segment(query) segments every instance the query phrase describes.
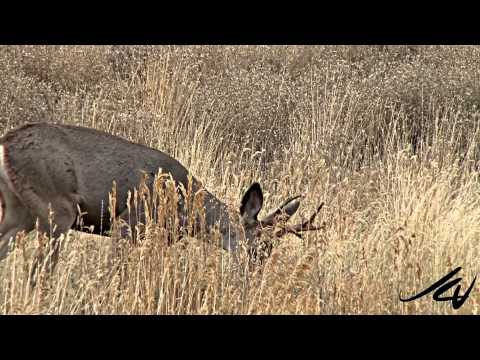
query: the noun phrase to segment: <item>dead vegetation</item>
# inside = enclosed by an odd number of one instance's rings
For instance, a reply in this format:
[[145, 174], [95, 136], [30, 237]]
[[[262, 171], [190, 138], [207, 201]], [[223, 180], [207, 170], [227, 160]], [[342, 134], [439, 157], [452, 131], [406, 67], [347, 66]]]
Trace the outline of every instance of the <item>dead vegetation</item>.
[[310, 233], [302, 241], [291, 235], [278, 244], [265, 266], [251, 270], [244, 261], [233, 266], [228, 254], [204, 241], [201, 234], [166, 248], [166, 231], [161, 225], [170, 214], [163, 208], [147, 226], [145, 240], [138, 246], [75, 233], [63, 241], [59, 266], [49, 277], [44, 270], [34, 290], [29, 285], [30, 253], [39, 240], [34, 233], [19, 238], [8, 258], [0, 266], [0, 313], [125, 314], [344, 314], [479, 313], [480, 294], [475, 288], [461, 309], [455, 312], [449, 303], [434, 303], [429, 296], [412, 303], [401, 303], [397, 296], [419, 292], [458, 266], [462, 266], [462, 293], [477, 273], [480, 244], [479, 128], [478, 109], [480, 102], [480, 48], [475, 46], [102, 46], [0, 46], [0, 124], [2, 133], [32, 120], [90, 126], [160, 149], [179, 159], [214, 194], [237, 207], [240, 195], [251, 182], [259, 180], [265, 191], [266, 208], [271, 208], [286, 197], [302, 193], [307, 196], [293, 222], [311, 213], [322, 200], [326, 203], [317, 221], [326, 223], [324, 231]]

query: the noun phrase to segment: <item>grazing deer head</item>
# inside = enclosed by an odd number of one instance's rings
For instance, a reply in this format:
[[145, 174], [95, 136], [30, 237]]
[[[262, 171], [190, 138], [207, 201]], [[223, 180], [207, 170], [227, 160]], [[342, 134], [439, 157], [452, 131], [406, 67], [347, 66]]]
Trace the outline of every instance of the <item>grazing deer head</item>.
[[303, 223], [292, 225], [287, 224], [287, 221], [295, 214], [299, 207], [302, 195], [289, 198], [281, 205], [262, 219], [258, 219], [258, 215], [263, 206], [263, 193], [258, 183], [253, 183], [244, 195], [241, 201], [240, 214], [247, 242], [247, 248], [251, 257], [256, 260], [261, 260], [270, 255], [273, 245], [272, 236], [267, 236], [265, 240], [261, 240], [262, 233], [266, 230], [274, 230], [272, 234], [274, 238], [279, 238], [289, 233], [291, 233], [301, 238], [303, 232], [319, 230], [323, 227], [313, 225], [314, 219], [324, 204], [322, 203], [310, 218]]

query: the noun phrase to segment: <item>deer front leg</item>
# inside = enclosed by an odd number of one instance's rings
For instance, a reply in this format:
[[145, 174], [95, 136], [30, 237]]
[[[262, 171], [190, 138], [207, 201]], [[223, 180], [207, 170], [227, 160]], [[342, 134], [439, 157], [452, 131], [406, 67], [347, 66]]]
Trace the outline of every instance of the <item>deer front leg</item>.
[[[120, 237], [130, 240], [135, 245], [141, 236], [145, 234], [145, 224], [146, 220], [145, 213], [143, 205], [142, 205], [135, 211], [132, 205], [130, 212], [128, 208], [122, 211], [118, 217], [118, 220], [121, 220], [119, 225], [120, 227]], [[173, 244], [178, 239], [174, 239], [170, 231], [166, 240], [166, 244], [169, 245]], [[181, 226], [186, 224], [186, 220], [184, 216], [180, 215], [181, 219], [180, 222]], [[177, 235], [181, 235], [180, 233]]]

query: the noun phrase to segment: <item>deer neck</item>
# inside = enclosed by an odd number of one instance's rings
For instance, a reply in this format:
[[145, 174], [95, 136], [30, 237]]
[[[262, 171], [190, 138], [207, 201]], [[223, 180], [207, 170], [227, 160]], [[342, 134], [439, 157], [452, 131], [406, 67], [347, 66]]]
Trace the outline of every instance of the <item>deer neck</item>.
[[222, 247], [226, 250], [231, 251], [237, 249], [236, 230], [235, 221], [231, 221], [233, 217], [229, 210], [228, 205], [207, 191], [205, 198], [205, 221], [209, 231], [218, 226], [222, 234]]

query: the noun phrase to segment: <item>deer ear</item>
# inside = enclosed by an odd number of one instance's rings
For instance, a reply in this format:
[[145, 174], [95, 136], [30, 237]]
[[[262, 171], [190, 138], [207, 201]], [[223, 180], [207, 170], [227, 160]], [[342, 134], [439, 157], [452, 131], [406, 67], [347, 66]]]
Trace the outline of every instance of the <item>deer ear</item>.
[[253, 183], [243, 196], [241, 203], [240, 209], [240, 213], [243, 217], [252, 218], [257, 221], [257, 216], [261, 209], [263, 205], [263, 194], [260, 185], [257, 183]]

